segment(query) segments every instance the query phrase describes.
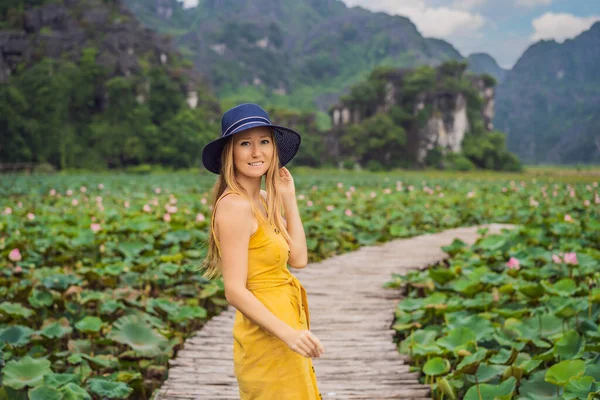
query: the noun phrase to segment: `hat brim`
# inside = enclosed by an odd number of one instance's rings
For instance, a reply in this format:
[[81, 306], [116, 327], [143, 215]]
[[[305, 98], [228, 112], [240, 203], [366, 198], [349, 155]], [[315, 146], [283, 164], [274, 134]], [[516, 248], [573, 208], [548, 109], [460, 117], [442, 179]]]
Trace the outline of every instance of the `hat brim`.
[[228, 134], [212, 141], [205, 146], [202, 152], [202, 161], [205, 168], [211, 172], [216, 174], [220, 174], [221, 168], [221, 159], [222, 151], [227, 141], [234, 135], [252, 128], [259, 127], [269, 127], [273, 129], [274, 138], [278, 151], [280, 163], [280, 167], [284, 166], [292, 160], [298, 152], [301, 141], [301, 137], [299, 133], [292, 129], [277, 125], [258, 122], [254, 122], [239, 128]]

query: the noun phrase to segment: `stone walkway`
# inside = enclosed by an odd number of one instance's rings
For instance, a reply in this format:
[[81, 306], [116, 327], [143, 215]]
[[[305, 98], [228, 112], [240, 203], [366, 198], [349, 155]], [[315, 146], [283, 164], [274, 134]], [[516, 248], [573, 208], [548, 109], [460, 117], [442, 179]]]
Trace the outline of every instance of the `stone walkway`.
[[[429, 387], [419, 383], [417, 373], [409, 372], [409, 359], [399, 354], [392, 340], [394, 333], [391, 327], [397, 302], [401, 297], [399, 290], [381, 288], [383, 284], [391, 280], [392, 273], [404, 273], [412, 269], [424, 268], [447, 257], [441, 248], [458, 238], [471, 245], [476, 239], [478, 226], [448, 230], [440, 233], [392, 241], [384, 244], [367, 247], [311, 264], [301, 270], [292, 270], [307, 290], [311, 320], [311, 330], [322, 342], [326, 350], [324, 356], [313, 361], [323, 399], [391, 399], [422, 400], [429, 399]], [[239, 399], [237, 384], [233, 372], [231, 333], [235, 309], [231, 308], [210, 320], [204, 327], [187, 340], [175, 359], [170, 361], [169, 377], [158, 392], [157, 400], [195, 399], [210, 400]], [[498, 232], [509, 225], [491, 224], [489, 232]]]

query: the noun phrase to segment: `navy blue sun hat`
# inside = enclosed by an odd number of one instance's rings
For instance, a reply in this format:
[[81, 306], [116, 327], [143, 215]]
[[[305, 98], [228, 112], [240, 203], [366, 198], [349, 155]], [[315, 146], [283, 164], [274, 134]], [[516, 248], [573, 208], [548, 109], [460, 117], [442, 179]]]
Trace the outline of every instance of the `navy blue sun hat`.
[[208, 143], [204, 148], [202, 152], [202, 161], [205, 168], [211, 172], [219, 174], [222, 166], [221, 159], [222, 151], [228, 139], [237, 133], [247, 130], [251, 128], [263, 126], [272, 128], [275, 143], [277, 147], [281, 168], [291, 161], [298, 151], [301, 142], [301, 138], [299, 133], [289, 128], [272, 124], [267, 112], [259, 106], [251, 103], [239, 105], [225, 112], [222, 117], [221, 122], [221, 137]]

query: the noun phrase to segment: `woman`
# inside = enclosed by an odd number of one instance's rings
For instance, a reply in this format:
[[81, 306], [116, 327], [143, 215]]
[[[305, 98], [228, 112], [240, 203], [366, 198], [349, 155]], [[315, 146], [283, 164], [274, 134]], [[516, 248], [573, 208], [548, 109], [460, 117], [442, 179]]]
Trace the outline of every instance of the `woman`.
[[[254, 104], [242, 104], [223, 114], [221, 137], [208, 144], [203, 150], [203, 164], [210, 171], [219, 175], [213, 193], [213, 213], [204, 276], [211, 278], [222, 275], [227, 301], [237, 309], [233, 329], [234, 372], [238, 381], [241, 400], [305, 400], [320, 399], [311, 357], [321, 357], [324, 349], [318, 338], [309, 330], [309, 316], [306, 292], [298, 280], [288, 270], [286, 264], [294, 268], [304, 268], [308, 262], [306, 240], [297, 205], [293, 178], [284, 166], [295, 156], [300, 144], [300, 134], [290, 129], [272, 124], [266, 111]], [[266, 191], [260, 190], [263, 175]], [[282, 208], [286, 218], [281, 213]]]

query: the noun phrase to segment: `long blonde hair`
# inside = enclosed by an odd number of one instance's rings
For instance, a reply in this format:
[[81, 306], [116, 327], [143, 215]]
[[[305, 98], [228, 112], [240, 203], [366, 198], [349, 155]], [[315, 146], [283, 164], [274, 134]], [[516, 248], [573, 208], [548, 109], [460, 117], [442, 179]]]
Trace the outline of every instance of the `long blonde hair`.
[[[216, 211], [216, 202], [228, 187], [230, 192], [241, 195], [250, 201], [253, 215], [261, 222], [265, 221], [262, 214], [258, 211], [246, 190], [236, 181], [233, 157], [233, 140], [231, 137], [225, 145], [222, 152], [222, 168], [212, 191], [212, 215], [210, 223], [210, 229], [208, 241], [208, 248], [207, 255], [202, 264], [203, 273], [203, 277], [210, 279], [218, 277], [222, 275], [221, 264], [221, 256], [213, 229], [214, 220]], [[273, 144], [274, 150], [271, 164], [267, 171], [265, 181], [265, 187], [267, 194], [267, 221], [278, 229], [289, 244], [291, 239], [283, 224], [283, 203], [280, 192], [279, 194], [275, 184], [279, 171], [279, 158], [276, 144], [275, 144], [273, 132], [271, 130], [271, 141]]]

